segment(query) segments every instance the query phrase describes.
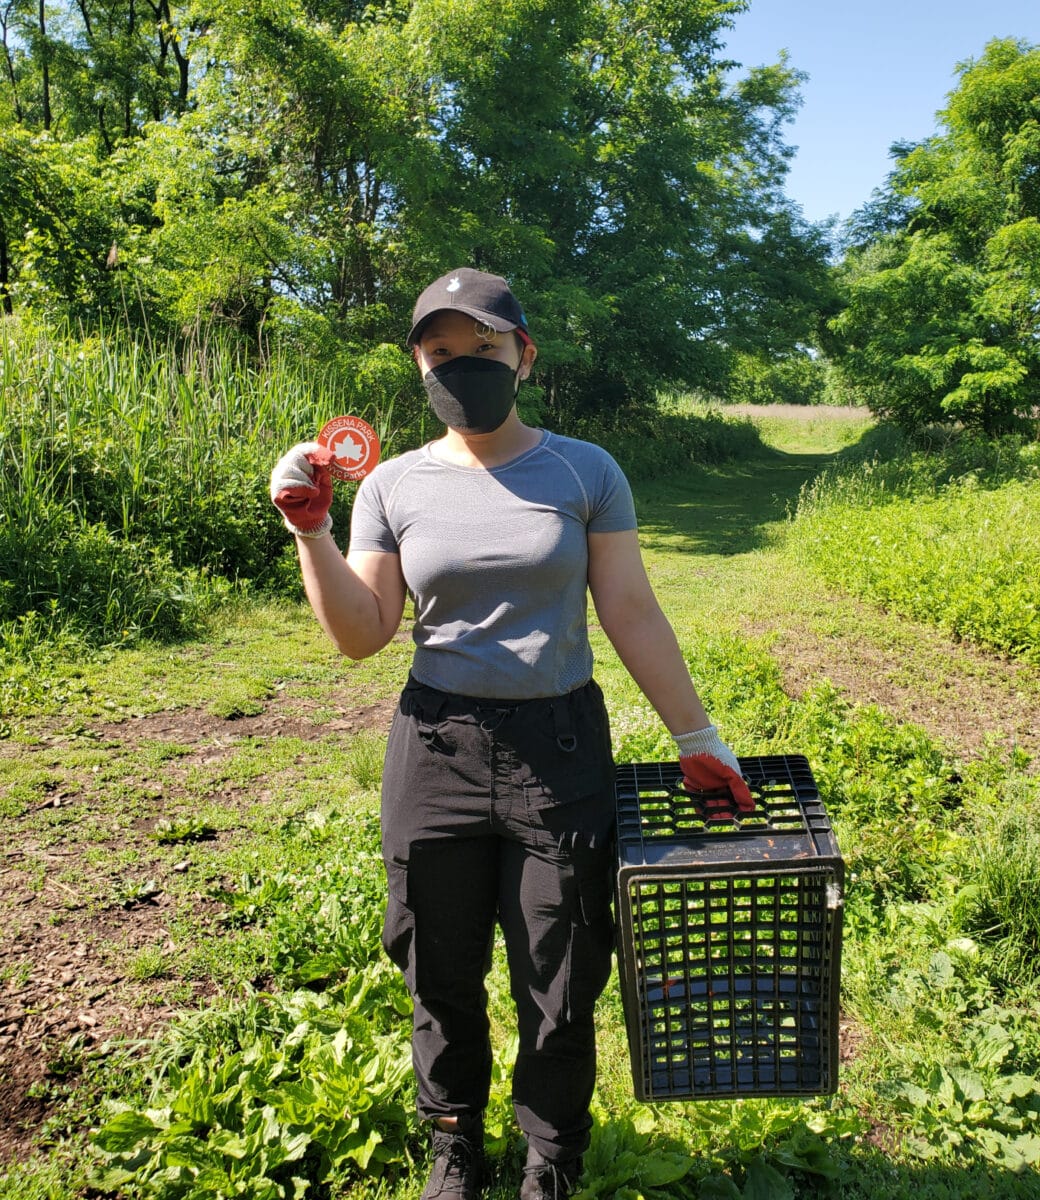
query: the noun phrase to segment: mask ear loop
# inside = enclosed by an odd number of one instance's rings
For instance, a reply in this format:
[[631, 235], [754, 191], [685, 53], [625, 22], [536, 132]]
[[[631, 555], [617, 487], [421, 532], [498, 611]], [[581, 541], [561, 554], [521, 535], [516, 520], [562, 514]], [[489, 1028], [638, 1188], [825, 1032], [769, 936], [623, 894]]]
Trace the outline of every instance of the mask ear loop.
[[[490, 340], [500, 332], [493, 325], [477, 320], [474, 325], [474, 329], [476, 336], [483, 339]], [[523, 365], [521, 361], [514, 373], [514, 397], [518, 394], [522, 380], [519, 373]], [[524, 346], [531, 345], [531, 339], [519, 326], [516, 330]]]

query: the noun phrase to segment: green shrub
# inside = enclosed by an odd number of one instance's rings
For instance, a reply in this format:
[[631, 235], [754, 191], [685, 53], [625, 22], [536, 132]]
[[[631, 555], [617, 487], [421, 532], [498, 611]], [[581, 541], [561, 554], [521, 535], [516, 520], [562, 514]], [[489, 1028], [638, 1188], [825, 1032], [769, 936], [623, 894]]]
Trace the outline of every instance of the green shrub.
[[213, 1196], [244, 1195], [265, 1200], [283, 1200], [302, 1195], [310, 1181], [325, 1183], [345, 1175], [378, 1175], [403, 1168], [409, 1162], [410, 1054], [405, 1037], [373, 1034], [371, 1020], [379, 1008], [367, 997], [364, 971], [337, 999], [305, 992], [276, 997], [258, 997], [222, 1023], [219, 1042], [197, 1048], [185, 1062], [171, 1064], [155, 1104], [144, 1111], [117, 1105], [94, 1139], [107, 1163], [92, 1182], [98, 1193], [172, 1200], [199, 1200]]
[[1040, 497], [1040, 478], [1032, 445], [1010, 437], [991, 443], [963, 436], [948, 442], [936, 453], [910, 452], [885, 460], [860, 461], [822, 475], [803, 491], [786, 545], [796, 558], [830, 583], [908, 617], [935, 625], [955, 636], [1035, 663], [1040, 662], [1040, 532], [1034, 519]]
[[[322, 365], [281, 356], [256, 361], [226, 339], [157, 348], [123, 330], [81, 339], [68, 330], [36, 328], [24, 321], [0, 323], [0, 508], [6, 519], [0, 531], [0, 620], [9, 621], [36, 611], [48, 613], [55, 626], [73, 625], [94, 645], [146, 635], [164, 639], [190, 632], [211, 597], [243, 583], [300, 593], [293, 547], [267, 494], [268, 473], [278, 455], [295, 442], [314, 436], [327, 418], [348, 410], [368, 416], [391, 453], [400, 448], [407, 435], [394, 425], [394, 398], [401, 394], [400, 413], [407, 418], [406, 356], [387, 347]], [[355, 485], [336, 488], [332, 516], [345, 531]], [[385, 406], [373, 409], [370, 397], [377, 396]]]
[[196, 573], [177, 571], [167, 550], [153, 544], [130, 540], [114, 533], [99, 523], [87, 523], [74, 510], [58, 508], [51, 504], [27, 528], [19, 529], [9, 522], [0, 528], [0, 621], [11, 622], [32, 612], [49, 613], [54, 621], [77, 632], [87, 644], [104, 645], [132, 640], [143, 632], [158, 638], [178, 638], [196, 629], [207, 602], [205, 584]]
[[730, 419], [717, 409], [705, 407], [694, 413], [680, 412], [666, 401], [656, 410], [638, 410], [617, 414], [608, 422], [601, 417], [574, 421], [558, 432], [598, 443], [610, 451], [630, 480], [635, 481], [679, 473], [697, 464], [716, 464], [761, 453], [762, 445], [758, 432], [750, 421]]
[[809, 405], [823, 403], [827, 379], [825, 361], [803, 352], [795, 352], [783, 358], [771, 359], [746, 353], [737, 354], [727, 382], [725, 399], [727, 403], [764, 405], [777, 404]]

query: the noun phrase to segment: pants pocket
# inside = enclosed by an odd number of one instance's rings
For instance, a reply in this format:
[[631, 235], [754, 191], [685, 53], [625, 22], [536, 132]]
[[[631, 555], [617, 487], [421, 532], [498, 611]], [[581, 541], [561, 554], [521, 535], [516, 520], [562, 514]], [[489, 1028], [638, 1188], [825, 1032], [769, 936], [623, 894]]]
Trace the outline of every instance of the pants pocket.
[[614, 771], [608, 719], [598, 686], [592, 682], [579, 692], [550, 702], [518, 727], [515, 747], [520, 763], [517, 780], [523, 787], [527, 807], [532, 814], [543, 809], [603, 793], [612, 789]]
[[401, 971], [410, 990], [414, 990], [415, 974], [415, 956], [414, 952], [415, 926], [408, 896], [408, 869], [406, 864], [391, 860], [384, 860], [387, 877], [387, 903], [382, 932], [382, 945], [389, 958]]

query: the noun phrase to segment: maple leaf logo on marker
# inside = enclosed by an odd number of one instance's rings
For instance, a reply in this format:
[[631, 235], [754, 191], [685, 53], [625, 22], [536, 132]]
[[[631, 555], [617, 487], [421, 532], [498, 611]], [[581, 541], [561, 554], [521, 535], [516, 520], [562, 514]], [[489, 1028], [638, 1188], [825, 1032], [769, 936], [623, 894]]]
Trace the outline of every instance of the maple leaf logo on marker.
[[378, 464], [380, 452], [379, 439], [372, 427], [359, 418], [352, 416], [340, 416], [331, 420], [324, 425], [318, 435], [317, 441], [334, 455], [328, 469], [334, 478], [350, 481], [360, 480]]
[[335, 459], [342, 463], [356, 463], [362, 461], [367, 451], [365, 444], [356, 440], [348, 434], [340, 441], [330, 446]]

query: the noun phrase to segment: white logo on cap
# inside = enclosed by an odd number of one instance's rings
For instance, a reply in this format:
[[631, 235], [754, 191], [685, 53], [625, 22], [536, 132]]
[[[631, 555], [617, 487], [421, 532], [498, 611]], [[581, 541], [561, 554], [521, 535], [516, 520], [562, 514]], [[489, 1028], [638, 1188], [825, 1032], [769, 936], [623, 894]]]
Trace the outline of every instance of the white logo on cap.
[[446, 288], [449, 293], [453, 293], [461, 288], [461, 281], [457, 276], [452, 278]]

